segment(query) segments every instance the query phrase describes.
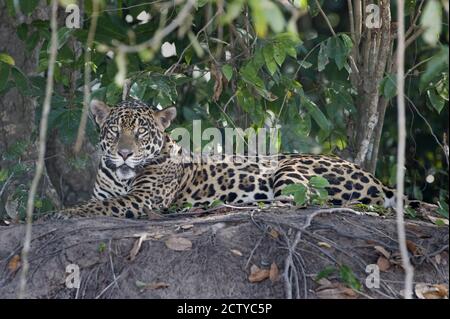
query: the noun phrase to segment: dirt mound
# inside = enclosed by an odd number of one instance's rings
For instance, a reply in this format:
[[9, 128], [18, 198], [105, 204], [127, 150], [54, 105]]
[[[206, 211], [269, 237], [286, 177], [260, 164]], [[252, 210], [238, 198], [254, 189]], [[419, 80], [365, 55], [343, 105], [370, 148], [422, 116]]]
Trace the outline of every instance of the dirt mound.
[[[28, 298], [287, 298], [400, 298], [404, 273], [400, 264], [395, 226], [395, 220], [334, 210], [296, 210], [292, 208], [248, 209], [205, 216], [172, 216], [157, 220], [122, 220], [111, 218], [97, 218], [47, 221], [33, 225], [33, 239], [31, 245], [27, 292]], [[449, 236], [448, 227], [440, 227], [420, 221], [408, 221], [406, 227], [411, 260], [415, 268], [415, 282], [448, 285], [448, 248]], [[0, 227], [0, 298], [13, 298], [17, 296], [20, 268], [20, 254], [24, 229], [23, 225]], [[377, 263], [381, 271], [379, 288], [368, 288], [366, 267]], [[79, 270], [79, 288], [75, 281]], [[325, 278], [317, 281], [317, 274]]]

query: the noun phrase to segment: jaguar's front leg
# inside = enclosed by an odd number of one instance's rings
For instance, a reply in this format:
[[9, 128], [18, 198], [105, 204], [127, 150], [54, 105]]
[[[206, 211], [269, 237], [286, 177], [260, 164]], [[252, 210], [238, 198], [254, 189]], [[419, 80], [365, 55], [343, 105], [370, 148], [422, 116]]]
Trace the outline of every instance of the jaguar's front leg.
[[108, 216], [123, 218], [144, 218], [148, 216], [147, 213], [150, 210], [161, 207], [169, 207], [173, 198], [168, 197], [164, 198], [153, 198], [143, 192], [136, 191], [129, 194], [102, 200], [92, 200], [84, 204], [58, 212], [58, 217], [62, 218], [83, 217]]

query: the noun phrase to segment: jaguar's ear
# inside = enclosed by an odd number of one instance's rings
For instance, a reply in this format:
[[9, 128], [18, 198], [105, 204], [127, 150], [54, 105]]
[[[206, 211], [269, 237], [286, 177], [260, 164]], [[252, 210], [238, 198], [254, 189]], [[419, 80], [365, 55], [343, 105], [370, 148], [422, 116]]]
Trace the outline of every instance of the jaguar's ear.
[[90, 110], [93, 115], [96, 122], [100, 127], [103, 125], [110, 112], [110, 107], [103, 102], [95, 99], [91, 101], [90, 106]]
[[157, 122], [163, 130], [169, 127], [171, 123], [176, 116], [177, 112], [175, 107], [169, 107], [167, 108], [162, 110], [155, 113], [155, 118]]

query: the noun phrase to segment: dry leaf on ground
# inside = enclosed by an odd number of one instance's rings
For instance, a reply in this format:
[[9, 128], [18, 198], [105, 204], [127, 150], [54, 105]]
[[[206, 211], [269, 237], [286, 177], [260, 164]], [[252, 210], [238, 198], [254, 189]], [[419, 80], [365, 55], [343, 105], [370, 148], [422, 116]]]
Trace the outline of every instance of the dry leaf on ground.
[[238, 251], [240, 250], [234, 249], [229, 250], [235, 255], [238, 256], [242, 256], [243, 255], [242, 252]]
[[448, 299], [448, 288], [446, 285], [442, 284], [434, 284], [418, 283], [415, 287], [415, 292], [416, 296], [420, 299]]
[[15, 272], [20, 266], [21, 264], [21, 259], [19, 255], [14, 255], [11, 259], [8, 264], [8, 268], [11, 272]]
[[171, 250], [180, 251], [190, 250], [192, 247], [192, 242], [189, 240], [185, 238], [181, 237], [171, 237], [165, 241], [166, 246]]
[[320, 286], [315, 292], [317, 297], [321, 299], [354, 299], [358, 297], [357, 293], [353, 290], [339, 283], [332, 283], [327, 280], [328, 282], [324, 285]]
[[406, 245], [409, 251], [415, 256], [417, 256], [421, 255], [420, 249], [419, 248], [415, 243], [410, 240], [406, 240]]
[[272, 238], [277, 239], [279, 237], [279, 233], [274, 229], [271, 229], [269, 233]]
[[378, 260], [377, 261], [377, 265], [381, 271], [385, 272], [386, 271], [390, 268], [391, 265], [388, 259], [387, 259], [383, 256], [379, 256]]
[[381, 254], [387, 259], [389, 259], [391, 255], [391, 253], [387, 251], [384, 247], [380, 246], [374, 246], [374, 249]]
[[270, 275], [270, 271], [267, 269], [261, 269], [257, 266], [256, 265], [252, 265], [252, 266], [250, 269], [250, 274], [248, 280], [252, 283], [260, 282], [267, 279]]
[[272, 282], [274, 282], [278, 281], [279, 277], [279, 269], [275, 262], [274, 261], [271, 265], [269, 273], [269, 277]]
[[144, 240], [146, 240], [147, 236], [147, 234], [142, 234], [135, 242], [132, 249], [131, 249], [129, 257], [129, 260], [132, 261], [135, 259], [139, 251]]

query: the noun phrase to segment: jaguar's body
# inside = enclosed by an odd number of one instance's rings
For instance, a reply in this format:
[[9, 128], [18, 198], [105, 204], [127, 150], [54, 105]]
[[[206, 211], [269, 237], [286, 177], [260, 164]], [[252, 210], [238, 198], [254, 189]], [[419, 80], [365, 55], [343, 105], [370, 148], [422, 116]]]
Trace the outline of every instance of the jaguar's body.
[[389, 206], [394, 203], [394, 192], [382, 185], [373, 175], [362, 170], [354, 164], [336, 157], [319, 155], [286, 154], [275, 157], [258, 157], [249, 161], [245, 158], [233, 156], [224, 156], [220, 158], [205, 158], [201, 161], [187, 161], [188, 156], [164, 131], [177, 114], [174, 107], [158, 111], [136, 100], [130, 100], [121, 103], [114, 108], [110, 108], [100, 101], [92, 101], [90, 110], [101, 129], [101, 141], [102, 157], [94, 189], [94, 199], [85, 204], [65, 211], [65, 214], [82, 216], [95, 215], [103, 215], [132, 218], [145, 216], [149, 210], [157, 210], [175, 205], [182, 208], [187, 202], [194, 206], [207, 205], [217, 200], [229, 203], [240, 203], [263, 200], [283, 200], [287, 198], [282, 194], [282, 190], [286, 185], [296, 183], [306, 184], [312, 176], [322, 176], [329, 181], [329, 202], [334, 205], [344, 205], [356, 202]]

